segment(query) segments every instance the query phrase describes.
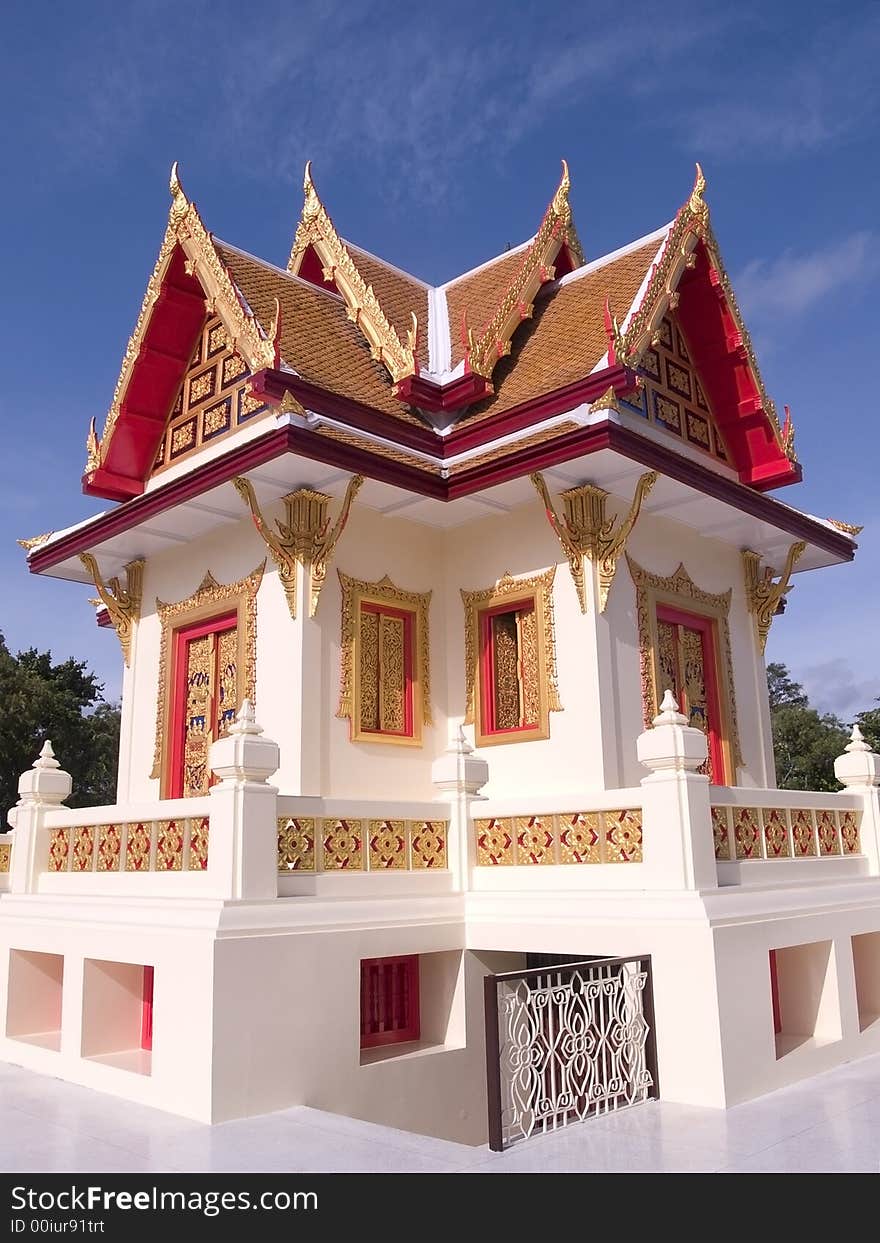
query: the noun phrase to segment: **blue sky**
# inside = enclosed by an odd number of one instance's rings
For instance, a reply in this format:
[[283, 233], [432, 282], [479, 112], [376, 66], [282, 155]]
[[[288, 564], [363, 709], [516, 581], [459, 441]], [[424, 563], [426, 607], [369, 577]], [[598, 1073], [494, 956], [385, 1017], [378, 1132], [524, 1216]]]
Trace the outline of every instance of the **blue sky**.
[[798, 576], [785, 617], [772, 630], [767, 658], [785, 660], [822, 706], [850, 715], [880, 695], [880, 667], [876, 648], [880, 523], [877, 489], [877, 396], [872, 374], [878, 343], [878, 148], [880, 8], [876, 3], [601, 4], [485, 3], [230, 3], [226, 0], [54, 3], [36, 0], [5, 8], [0, 67], [5, 192], [0, 198], [2, 338], [6, 363], [0, 410], [7, 445], [0, 459], [0, 625], [13, 649], [32, 644], [87, 659], [116, 694], [122, 667], [114, 635], [96, 631], [85, 588], [29, 576], [14, 538], [66, 525], [104, 507], [79, 493], [86, 427], [94, 414], [100, 428], [166, 220], [168, 166], [179, 159], [185, 187], [216, 234], [275, 262], [285, 262], [299, 209], [302, 163], [311, 157], [318, 186], [342, 233], [428, 280], [442, 281], [531, 234], [557, 181], [561, 155], [570, 161], [576, 223], [589, 258], [619, 246], [669, 220], [690, 189], [696, 158], [705, 169], [713, 221], [773, 397], [793, 408], [806, 483], [782, 495], [804, 510], [867, 524], [855, 565]]

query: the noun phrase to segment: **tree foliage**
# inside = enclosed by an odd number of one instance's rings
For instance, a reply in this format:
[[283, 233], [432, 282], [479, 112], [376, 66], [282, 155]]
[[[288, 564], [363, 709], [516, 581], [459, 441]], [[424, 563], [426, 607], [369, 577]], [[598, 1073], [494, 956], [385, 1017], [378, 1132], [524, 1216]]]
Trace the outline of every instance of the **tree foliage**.
[[822, 791], [840, 789], [833, 772], [833, 760], [841, 754], [848, 740], [848, 730], [842, 721], [833, 714], [820, 712], [811, 706], [803, 687], [792, 679], [785, 665], [771, 662], [767, 667], [767, 675], [777, 783], [780, 788]]
[[83, 663], [72, 659], [53, 664], [51, 653], [30, 649], [13, 656], [0, 633], [0, 766], [0, 811], [4, 813], [16, 803], [18, 777], [33, 764], [46, 738], [51, 739], [57, 758], [73, 778], [74, 788], [68, 803], [72, 806], [90, 806], [115, 802], [120, 710], [103, 699], [103, 687]]

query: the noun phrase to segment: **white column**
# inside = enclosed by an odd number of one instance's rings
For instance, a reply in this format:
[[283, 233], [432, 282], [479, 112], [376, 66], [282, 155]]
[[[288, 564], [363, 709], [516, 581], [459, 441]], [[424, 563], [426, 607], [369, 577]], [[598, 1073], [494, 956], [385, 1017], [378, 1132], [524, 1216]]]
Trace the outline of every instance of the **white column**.
[[851, 793], [859, 795], [863, 798], [863, 812], [860, 829], [861, 851], [868, 857], [870, 874], [880, 875], [880, 790], [880, 755], [873, 752], [864, 738], [858, 725], [853, 725], [850, 742], [845, 746], [845, 753], [834, 761], [834, 770], [837, 780]]
[[265, 737], [263, 729], [255, 721], [252, 703], [245, 699], [227, 735], [212, 744], [210, 752], [211, 769], [222, 781], [210, 789], [210, 818], [208, 868], [212, 892], [228, 900], [257, 900], [277, 897], [277, 788], [268, 784], [268, 778], [278, 770], [280, 756], [278, 744]]
[[718, 887], [711, 819], [708, 777], [695, 771], [705, 762], [708, 753], [706, 736], [702, 731], [688, 725], [671, 692], [667, 690], [662, 700], [660, 713], [653, 721], [653, 727], [640, 735], [636, 743], [639, 762], [651, 770], [650, 775], [642, 779], [644, 859], [650, 870], [652, 882], [662, 888], [695, 890]]
[[8, 821], [14, 830], [12, 837], [9, 891], [13, 893], [36, 893], [40, 873], [48, 870], [49, 831], [44, 822], [46, 812], [61, 806], [72, 791], [72, 778], [60, 766], [54, 755], [51, 742], [47, 740], [32, 768], [21, 775], [18, 785], [19, 803], [8, 813]]
[[476, 850], [470, 805], [479, 798], [479, 790], [488, 782], [489, 772], [487, 762], [474, 754], [461, 725], [456, 723], [451, 727], [449, 748], [432, 764], [432, 781], [438, 791], [437, 799], [449, 804], [448, 865], [453, 874], [455, 890], [465, 891], [471, 887], [472, 872], [476, 859]]

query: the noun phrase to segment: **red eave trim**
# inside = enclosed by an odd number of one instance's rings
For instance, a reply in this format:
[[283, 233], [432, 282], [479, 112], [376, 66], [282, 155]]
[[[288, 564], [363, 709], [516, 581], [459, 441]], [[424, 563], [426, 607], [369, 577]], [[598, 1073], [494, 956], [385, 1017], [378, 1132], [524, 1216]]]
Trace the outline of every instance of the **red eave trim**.
[[526, 474], [608, 448], [703, 493], [716, 498], [844, 560], [853, 560], [855, 546], [848, 537], [760, 493], [608, 419], [591, 426], [570, 432], [544, 444], [511, 452], [508, 456], [456, 474], [448, 480], [297, 427], [280, 427], [198, 468], [183, 477], [125, 503], [60, 540], [35, 552], [28, 564], [32, 573], [42, 572], [169, 509], [289, 452], [373, 478], [418, 495], [448, 502]]
[[483, 377], [471, 372], [467, 372], [461, 376], [442, 385], [425, 376], [409, 376], [398, 382], [394, 391], [399, 400], [425, 410], [440, 412], [463, 410], [483, 399], [492, 392], [491, 384]]

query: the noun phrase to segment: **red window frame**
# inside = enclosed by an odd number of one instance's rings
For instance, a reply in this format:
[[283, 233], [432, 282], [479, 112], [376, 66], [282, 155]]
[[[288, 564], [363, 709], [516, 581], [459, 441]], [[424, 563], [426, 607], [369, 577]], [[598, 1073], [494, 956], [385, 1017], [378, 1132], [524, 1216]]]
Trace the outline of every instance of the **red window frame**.
[[360, 605], [360, 615], [366, 612], [400, 619], [403, 623], [404, 637], [404, 730], [376, 729], [360, 726], [360, 734], [409, 738], [414, 737], [414, 681], [413, 677], [414, 657], [414, 615], [412, 611], [393, 607], [372, 600], [361, 600]]
[[417, 1041], [420, 1037], [419, 955], [405, 955], [399, 956], [361, 960], [360, 967], [360, 1044], [362, 1049], [397, 1043]]
[[[716, 639], [713, 619], [700, 614], [691, 613], [659, 603], [656, 610], [657, 621], [685, 627], [699, 633], [701, 637], [707, 707], [709, 715], [706, 731], [715, 784], [725, 784], [729, 778], [724, 749], [724, 722], [718, 672]], [[679, 700], [682, 687], [676, 687], [674, 692]], [[657, 688], [661, 692], [666, 688]]]
[[151, 1051], [153, 1042], [153, 1001], [154, 979], [154, 967], [144, 965], [143, 970], [142, 1001], [141, 1046], [143, 1050]]
[[494, 642], [492, 630], [492, 619], [500, 614], [535, 612], [535, 598], [527, 598], [518, 602], [507, 602], [481, 610], [479, 617], [480, 663], [480, 690], [481, 734], [505, 735], [532, 732], [540, 728], [541, 721], [528, 722], [518, 726], [506, 728], [497, 728], [495, 720], [495, 681]]
[[[183, 787], [183, 761], [186, 727], [187, 686], [186, 682], [187, 648], [189, 643], [210, 634], [223, 632], [237, 627], [239, 622], [238, 612], [234, 611], [180, 628], [174, 632], [172, 648], [170, 746], [166, 786], [168, 799], [182, 797]], [[210, 725], [213, 741], [217, 714], [217, 678], [210, 706], [211, 718]], [[211, 784], [215, 781], [212, 775]]]

